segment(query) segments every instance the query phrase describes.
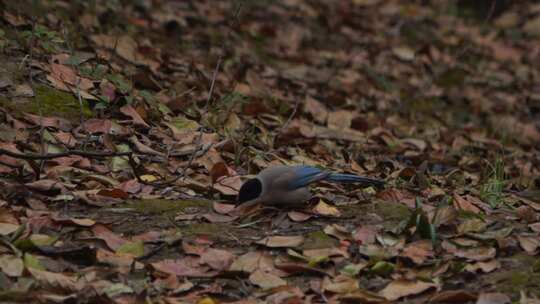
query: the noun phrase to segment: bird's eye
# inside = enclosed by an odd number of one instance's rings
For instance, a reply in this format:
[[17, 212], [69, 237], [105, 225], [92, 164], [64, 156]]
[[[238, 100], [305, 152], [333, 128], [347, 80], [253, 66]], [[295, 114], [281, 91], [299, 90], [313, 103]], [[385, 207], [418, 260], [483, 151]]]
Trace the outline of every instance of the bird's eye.
[[262, 191], [262, 186], [261, 182], [257, 179], [250, 179], [245, 182], [242, 186], [239, 192], [238, 197], [238, 202], [241, 203], [254, 199], [259, 197]]

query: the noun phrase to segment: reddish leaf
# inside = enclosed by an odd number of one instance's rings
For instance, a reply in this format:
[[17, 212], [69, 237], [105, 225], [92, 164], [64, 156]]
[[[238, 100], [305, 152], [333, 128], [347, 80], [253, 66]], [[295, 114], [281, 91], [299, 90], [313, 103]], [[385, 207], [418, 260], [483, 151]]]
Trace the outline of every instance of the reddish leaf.
[[127, 242], [128, 241], [113, 232], [103, 225], [99, 224], [92, 226], [92, 230], [95, 236], [100, 239], [104, 240], [108, 247], [115, 251]]

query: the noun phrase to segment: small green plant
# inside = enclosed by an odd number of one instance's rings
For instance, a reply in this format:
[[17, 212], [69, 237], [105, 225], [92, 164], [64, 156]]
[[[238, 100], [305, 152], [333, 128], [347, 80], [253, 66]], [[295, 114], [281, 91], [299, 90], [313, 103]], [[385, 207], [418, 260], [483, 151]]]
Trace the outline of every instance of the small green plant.
[[209, 111], [210, 115], [208, 115], [207, 119], [204, 123], [210, 127], [214, 129], [219, 129], [223, 127], [229, 116], [236, 108], [245, 104], [249, 102], [249, 97], [237, 92], [233, 92], [223, 96], [219, 101], [212, 105]]
[[498, 158], [494, 164], [489, 164], [489, 169], [490, 171], [487, 180], [482, 187], [480, 193], [480, 198], [484, 201], [488, 203], [492, 208], [497, 208], [503, 201], [503, 191], [505, 183], [504, 163], [501, 158]]
[[8, 44], [8, 40], [6, 38], [6, 34], [4, 30], [0, 29], [0, 52], [3, 52], [5, 48]]
[[29, 44], [33, 37], [34, 40], [33, 43], [41, 47], [46, 51], [50, 53], [55, 53], [61, 50], [61, 46], [65, 41], [59, 36], [57, 32], [51, 30], [45, 26], [37, 24], [33, 30], [29, 30], [22, 32], [22, 36]]

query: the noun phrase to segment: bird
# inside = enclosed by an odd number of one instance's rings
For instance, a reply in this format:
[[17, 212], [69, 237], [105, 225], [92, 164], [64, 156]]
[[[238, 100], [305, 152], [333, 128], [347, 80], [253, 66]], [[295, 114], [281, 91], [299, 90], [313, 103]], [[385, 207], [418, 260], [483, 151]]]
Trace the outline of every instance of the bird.
[[259, 203], [280, 206], [295, 206], [307, 201], [312, 197], [311, 192], [308, 186], [313, 183], [321, 181], [340, 183], [358, 183], [380, 187], [384, 186], [384, 181], [352, 174], [337, 173], [311, 166], [297, 165], [293, 166], [281, 165], [269, 167], [263, 170], [254, 178], [248, 180], [243, 183], [239, 191], [237, 198], [239, 204], [245, 203], [252, 205]]

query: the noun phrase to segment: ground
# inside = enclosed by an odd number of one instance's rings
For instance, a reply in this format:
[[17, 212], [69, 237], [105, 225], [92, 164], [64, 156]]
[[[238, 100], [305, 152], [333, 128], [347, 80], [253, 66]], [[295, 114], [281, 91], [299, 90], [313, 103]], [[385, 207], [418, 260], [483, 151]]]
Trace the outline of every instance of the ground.
[[[342, 303], [540, 303], [540, 4], [528, 1], [481, 0], [475, 1], [400, 1], [396, 0], [288, 1], [57, 1], [7, 1], [0, 4], [0, 301], [8, 303]], [[322, 183], [312, 185], [313, 199], [301, 206], [239, 206], [234, 200], [243, 181], [270, 165], [302, 164], [384, 180], [384, 187]]]

